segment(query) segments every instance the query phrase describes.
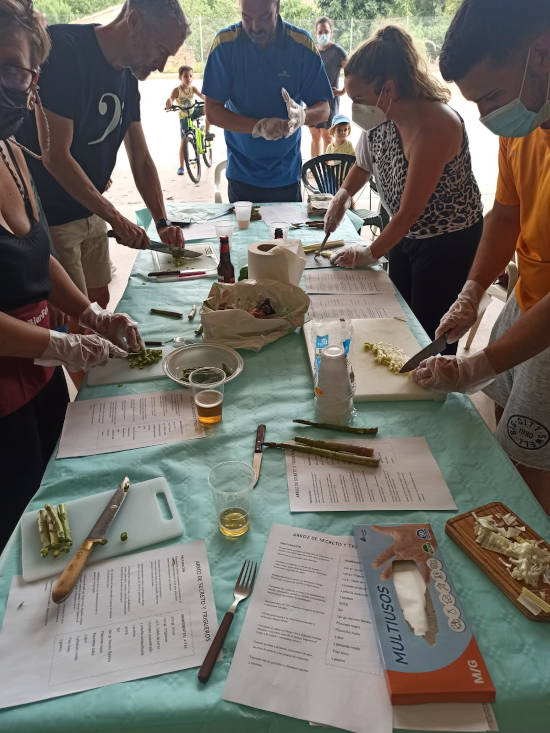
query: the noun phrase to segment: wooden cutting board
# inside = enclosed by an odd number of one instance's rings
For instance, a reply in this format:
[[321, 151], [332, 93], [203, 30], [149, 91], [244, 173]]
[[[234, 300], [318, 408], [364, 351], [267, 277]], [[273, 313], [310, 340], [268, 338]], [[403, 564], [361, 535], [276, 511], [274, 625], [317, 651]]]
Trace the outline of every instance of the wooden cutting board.
[[[94, 386], [112, 384], [122, 384], [160, 378], [165, 376], [162, 364], [162, 359], [154, 365], [147, 366], [142, 369], [134, 368], [130, 368], [126, 359], [118, 359], [112, 358], [105, 365], [93, 367], [88, 373], [87, 378], [88, 382], [88, 386]], [[173, 344], [162, 347], [163, 358], [172, 351], [175, 345]]]
[[[356, 382], [355, 401], [437, 400], [442, 401], [447, 397], [444, 393], [424, 389], [415, 384], [408, 375], [396, 375], [383, 366], [376, 363], [372, 354], [364, 349], [364, 342], [385, 342], [401, 348], [409, 358], [421, 348], [404, 320], [396, 318], [375, 318], [373, 319], [351, 319], [352, 333], [350, 352], [350, 357]], [[307, 322], [303, 328], [311, 366], [313, 372], [314, 350], [312, 339], [312, 322]]]
[[[516, 513], [511, 511], [507, 506], [499, 502], [493, 502], [474, 509], [448, 520], [446, 524], [446, 532], [459, 546], [526, 617], [535, 621], [550, 621], [550, 584], [539, 583], [537, 587], [528, 586], [513, 578], [506, 567], [499, 559], [505, 556], [483, 548], [475, 541], [474, 528], [474, 513], [478, 516], [514, 514], [521, 526], [525, 526], [525, 530], [520, 536], [529, 539], [540, 540], [545, 548], [550, 551], [550, 545], [524, 522]], [[541, 591], [546, 592], [546, 600], [539, 595]]]
[[[182, 535], [183, 527], [172, 494], [165, 479], [160, 477], [131, 485], [128, 495], [108, 531], [108, 544], [94, 547], [89, 563], [93, 563]], [[21, 519], [22, 553], [22, 572], [24, 580], [29, 582], [60, 573], [87, 536], [117, 487], [116, 479], [109, 490], [65, 503], [73, 541], [71, 552], [55, 558], [51, 553], [44, 559], [40, 553], [41, 546], [37, 525], [37, 511], [26, 512]], [[124, 542], [120, 540], [120, 533], [126, 531], [129, 538]]]

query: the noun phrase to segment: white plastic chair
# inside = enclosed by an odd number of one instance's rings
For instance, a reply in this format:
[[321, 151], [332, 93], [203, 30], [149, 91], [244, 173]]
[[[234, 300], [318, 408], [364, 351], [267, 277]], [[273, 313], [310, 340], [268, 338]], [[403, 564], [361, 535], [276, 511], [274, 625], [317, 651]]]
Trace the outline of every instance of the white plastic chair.
[[217, 164], [215, 171], [214, 183], [215, 187], [215, 194], [214, 199], [215, 203], [223, 203], [222, 195], [220, 190], [221, 176], [222, 172], [226, 169], [227, 165], [227, 159]]
[[489, 286], [481, 301], [478, 313], [478, 318], [470, 330], [463, 350], [469, 350], [481, 323], [484, 314], [491, 301], [491, 297], [495, 297], [505, 303], [513, 291], [519, 277], [518, 270], [516, 263], [512, 261], [507, 265], [506, 270], [508, 277], [508, 283], [506, 288], [502, 285], [494, 283]]

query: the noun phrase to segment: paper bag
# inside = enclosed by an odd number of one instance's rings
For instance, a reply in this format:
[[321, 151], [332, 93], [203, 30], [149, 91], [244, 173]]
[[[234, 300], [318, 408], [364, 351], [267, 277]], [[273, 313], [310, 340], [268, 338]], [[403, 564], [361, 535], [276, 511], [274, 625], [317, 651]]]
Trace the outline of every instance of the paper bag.
[[[214, 283], [200, 311], [204, 340], [236, 348], [243, 348], [258, 351], [266, 345], [273, 342], [302, 325], [310, 302], [309, 297], [298, 287], [288, 284], [267, 280], [243, 280], [235, 284]], [[276, 313], [261, 319], [250, 313], [267, 299]]]

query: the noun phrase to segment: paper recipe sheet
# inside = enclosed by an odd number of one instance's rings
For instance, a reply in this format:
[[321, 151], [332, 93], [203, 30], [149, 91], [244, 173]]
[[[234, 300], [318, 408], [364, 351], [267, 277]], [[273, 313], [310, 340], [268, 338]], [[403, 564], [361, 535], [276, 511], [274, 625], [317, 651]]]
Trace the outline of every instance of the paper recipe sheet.
[[391, 439], [346, 439], [346, 442], [371, 447], [380, 458], [380, 465], [372, 468], [286, 450], [287, 477], [291, 512], [314, 511], [387, 510], [449, 510], [456, 509], [456, 505], [425, 439], [418, 437]]
[[405, 313], [394, 293], [386, 292], [372, 294], [342, 295], [310, 295], [310, 305], [308, 310], [311, 320], [319, 320], [373, 318], [387, 318], [396, 317], [406, 319]]
[[365, 584], [352, 537], [337, 537], [275, 524], [271, 530], [260, 569], [223, 693], [223, 699], [307, 720], [312, 720], [352, 731], [375, 733], [392, 733], [392, 710], [379, 659], [374, 632], [368, 614]]
[[310, 293], [357, 294], [388, 292], [394, 294], [394, 287], [387, 273], [381, 270], [332, 270], [320, 269], [305, 271], [306, 291]]
[[93, 455], [187, 440], [205, 436], [204, 429], [200, 426], [190, 390], [171, 390], [71, 402], [68, 406], [58, 451], [57, 458]]
[[217, 630], [217, 620], [205, 543], [199, 540], [101, 562], [85, 570], [72, 593], [62, 604], [56, 605], [51, 599], [51, 590], [56, 577], [26, 585], [18, 575], [13, 579], [0, 638], [0, 707], [4, 708], [129, 680], [137, 679], [200, 665]]

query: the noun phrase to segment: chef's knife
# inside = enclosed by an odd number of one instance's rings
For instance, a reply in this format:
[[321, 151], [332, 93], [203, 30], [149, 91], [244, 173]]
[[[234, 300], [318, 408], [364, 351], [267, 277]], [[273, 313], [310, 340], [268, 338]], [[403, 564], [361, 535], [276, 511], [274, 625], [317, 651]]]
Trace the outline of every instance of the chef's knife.
[[326, 245], [331, 233], [327, 232], [319, 248], [315, 254], [313, 259], [317, 259], [321, 254], [325, 248]]
[[444, 334], [431, 343], [408, 360], [401, 369], [400, 373], [408, 372], [413, 370], [425, 359], [431, 356], [439, 354], [445, 347], [447, 343], [446, 335]]
[[258, 481], [263, 454], [262, 453], [262, 445], [265, 439], [266, 428], [265, 424], [260, 424], [257, 428], [253, 462], [253, 468], [255, 475], [255, 480], [253, 486], [254, 489]]
[[104, 544], [105, 536], [110, 525], [117, 514], [127, 495], [130, 484], [129, 478], [125, 477], [110, 499], [102, 513], [91, 530], [54, 585], [52, 591], [52, 600], [56, 603], [62, 603], [72, 591], [87, 561], [92, 550], [96, 544]]
[[[203, 253], [179, 247], [173, 247], [154, 240], [150, 240], [149, 249], [154, 251], [191, 258], [201, 257]], [[116, 238], [116, 234], [113, 230], [109, 230], [106, 235], [111, 238]]]

